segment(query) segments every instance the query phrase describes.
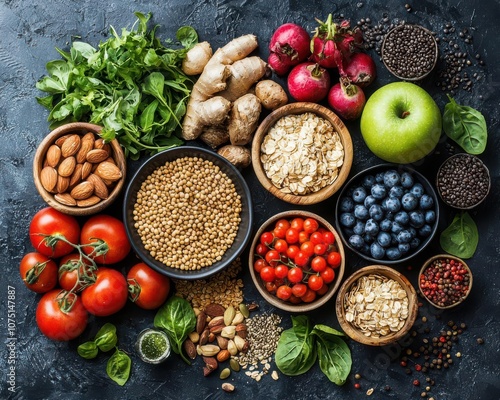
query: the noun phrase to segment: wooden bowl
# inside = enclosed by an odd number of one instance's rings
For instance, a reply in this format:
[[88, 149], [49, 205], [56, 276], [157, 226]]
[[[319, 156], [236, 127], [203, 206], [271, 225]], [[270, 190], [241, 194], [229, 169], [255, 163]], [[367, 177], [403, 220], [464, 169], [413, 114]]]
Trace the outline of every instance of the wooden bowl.
[[[353, 147], [351, 137], [345, 125], [337, 115], [325, 107], [314, 103], [299, 102], [289, 104], [279, 108], [268, 115], [259, 126], [254, 136], [252, 144], [252, 162], [253, 168], [258, 179], [264, 188], [278, 198], [289, 203], [299, 205], [308, 205], [320, 202], [330, 197], [339, 190], [349, 175], [353, 159]], [[272, 181], [268, 178], [264, 169], [260, 158], [261, 152], [261, 145], [270, 128], [281, 118], [288, 115], [302, 114], [307, 112], [310, 112], [329, 121], [333, 126], [339, 135], [344, 151], [344, 159], [337, 178], [333, 183], [315, 192], [304, 195], [298, 195], [286, 193], [272, 183]]]
[[[343, 245], [337, 232], [333, 226], [326, 220], [320, 216], [310, 212], [299, 210], [292, 210], [279, 213], [273, 216], [263, 223], [254, 236], [249, 253], [249, 268], [252, 279], [257, 289], [266, 301], [277, 308], [290, 312], [295, 312], [299, 313], [311, 311], [323, 305], [331, 299], [339, 287], [342, 280], [345, 268], [345, 254]], [[312, 302], [308, 303], [304, 303], [294, 304], [280, 299], [266, 290], [264, 283], [255, 271], [253, 267], [256, 258], [254, 251], [260, 239], [261, 234], [272, 227], [278, 220], [283, 218], [289, 220], [296, 217], [307, 218], [314, 218], [318, 221], [320, 225], [333, 233], [335, 237], [335, 245], [341, 256], [341, 263], [339, 267], [334, 269], [335, 273], [334, 281], [330, 284], [327, 292]]]
[[34, 157], [33, 166], [33, 173], [35, 185], [39, 193], [48, 205], [66, 214], [77, 216], [82, 216], [95, 214], [100, 212], [113, 203], [120, 193], [124, 186], [126, 171], [126, 160], [122, 148], [116, 139], [112, 140], [109, 144], [111, 148], [111, 155], [121, 172], [122, 176], [119, 180], [115, 182], [107, 198], [100, 200], [97, 204], [83, 207], [66, 205], [61, 203], [54, 198], [55, 193], [47, 191], [41, 183], [40, 174], [43, 168], [47, 152], [50, 146], [54, 144], [58, 138], [68, 134], [78, 134], [81, 136], [89, 132], [93, 133], [97, 136], [103, 128], [100, 126], [88, 123], [80, 122], [75, 122], [63, 125], [55, 129], [44, 138], [38, 147]]
[[[449, 309], [457, 306], [463, 302], [467, 298], [471, 291], [473, 282], [473, 277], [472, 272], [467, 264], [461, 259], [457, 257], [447, 254], [439, 254], [428, 259], [423, 265], [420, 271], [418, 281], [419, 288], [420, 292], [425, 299], [433, 306], [439, 309]], [[442, 306], [438, 305], [425, 295], [422, 287], [420, 278], [424, 272], [434, 261], [440, 259], [447, 259], [456, 261], [462, 264], [468, 272], [469, 276], [469, 283], [467, 292], [459, 301], [452, 304], [446, 306]]]
[[[416, 291], [406, 277], [394, 269], [381, 265], [371, 265], [360, 269], [348, 277], [340, 289], [336, 301], [336, 311], [338, 320], [345, 333], [354, 340], [360, 343], [372, 346], [382, 346], [397, 341], [407, 334], [414, 324], [418, 310], [418, 304]], [[386, 335], [377, 338], [364, 335], [360, 329], [346, 320], [346, 313], [344, 304], [344, 300], [354, 283], [360, 278], [372, 274], [381, 275], [398, 282], [405, 291], [408, 298], [408, 316], [402, 328], [396, 332], [392, 332]]]

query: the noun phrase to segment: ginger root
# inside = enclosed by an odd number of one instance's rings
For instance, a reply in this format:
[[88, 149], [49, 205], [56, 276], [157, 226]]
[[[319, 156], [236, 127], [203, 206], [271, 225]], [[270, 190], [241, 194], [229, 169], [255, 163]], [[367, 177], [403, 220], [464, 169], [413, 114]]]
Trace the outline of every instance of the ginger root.
[[288, 98], [286, 93], [282, 86], [276, 82], [272, 80], [262, 80], [256, 84], [255, 89], [255, 94], [261, 102], [263, 107], [269, 110], [274, 110], [288, 103]]
[[187, 75], [198, 75], [202, 73], [204, 68], [212, 56], [213, 55], [211, 45], [206, 41], [198, 43], [187, 52], [185, 57], [182, 62], [182, 71]]
[[249, 149], [243, 146], [227, 145], [218, 150], [218, 154], [225, 158], [234, 165], [238, 168], [245, 168], [251, 164], [251, 153]]
[[255, 95], [248, 93], [238, 98], [234, 103], [231, 109], [228, 126], [228, 130], [231, 144], [236, 145], [244, 145], [248, 143], [252, 140], [253, 134], [258, 124], [261, 111], [261, 104], [259, 100]]
[[230, 140], [228, 129], [225, 125], [210, 125], [205, 127], [199, 138], [206, 144], [212, 148], [215, 149], [221, 146], [226, 143]]

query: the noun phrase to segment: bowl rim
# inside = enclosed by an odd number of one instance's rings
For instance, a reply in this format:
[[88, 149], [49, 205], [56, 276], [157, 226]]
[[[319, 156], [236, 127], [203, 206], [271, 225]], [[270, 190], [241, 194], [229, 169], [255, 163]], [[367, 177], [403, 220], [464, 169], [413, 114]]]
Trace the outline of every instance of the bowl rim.
[[[431, 305], [436, 308], [441, 309], [450, 309], [455, 307], [463, 303], [467, 298], [472, 290], [473, 282], [473, 275], [471, 270], [467, 263], [462, 259], [456, 256], [450, 254], [442, 253], [431, 257], [425, 261], [421, 268], [419, 272], [418, 279], [418, 284], [419, 290], [423, 298]], [[434, 303], [424, 294], [422, 290], [420, 281], [420, 277], [423, 273], [429, 266], [432, 262], [438, 259], [442, 259], [444, 258], [454, 259], [452, 260], [458, 261], [464, 265], [468, 272], [470, 277], [469, 282], [469, 287], [466, 295], [459, 301], [450, 305], [446, 306], [440, 306]]]
[[[440, 199], [448, 206], [460, 210], [470, 210], [475, 208], [481, 204], [488, 196], [490, 192], [491, 188], [491, 177], [490, 172], [488, 168], [484, 162], [477, 156], [472, 154], [462, 152], [452, 155], [442, 162], [438, 169], [435, 180], [436, 190], [438, 194]], [[482, 167], [485, 171], [488, 178], [488, 186], [487, 191], [480, 201], [471, 206], [465, 207], [461, 207], [454, 205], [450, 203], [442, 197], [441, 191], [439, 185], [439, 176], [442, 169], [449, 161], [453, 159], [458, 157], [473, 158], [479, 161]]]
[[[331, 110], [319, 104], [308, 102], [296, 102], [284, 105], [273, 111], [260, 123], [254, 135], [251, 148], [252, 166], [259, 182], [269, 192], [279, 199], [295, 205], [310, 205], [318, 203], [327, 199], [340, 190], [348, 176], [352, 166], [353, 158], [353, 145], [350, 133], [343, 121]], [[340, 138], [344, 151], [344, 159], [336, 180], [331, 184], [323, 188], [316, 192], [305, 195], [297, 195], [290, 193], [285, 193], [273, 184], [266, 174], [262, 166], [260, 159], [260, 146], [262, 141], [270, 127], [276, 123], [280, 118], [291, 114], [293, 115], [310, 112], [330, 121], [334, 127]]]
[[[193, 280], [207, 278], [221, 271], [227, 267], [239, 257], [246, 247], [251, 237], [254, 216], [251, 192], [245, 180], [238, 169], [226, 159], [215, 152], [201, 147], [184, 145], [162, 151], [146, 159], [134, 174], [127, 186], [125, 193], [122, 210], [126, 232], [132, 247], [139, 258], [148, 265], [160, 273], [174, 279]], [[138, 189], [134, 190], [134, 184], [140, 187], [138, 181], [142, 174], [149, 175], [160, 166], [165, 164], [169, 159], [159, 162], [165, 157], [178, 154], [182, 152], [186, 156], [197, 156], [205, 159], [212, 158], [210, 161], [215, 160], [228, 169], [237, 177], [237, 183], [230, 177], [236, 187], [239, 185], [245, 199], [241, 212], [246, 214], [248, 229], [244, 233], [242, 241], [234, 249], [235, 243], [225, 252], [233, 251], [235, 252], [225, 260], [218, 261], [210, 266], [193, 271], [186, 271], [170, 267], [152, 258], [144, 248], [139, 237], [137, 243], [134, 237], [134, 232], [132, 228], [133, 222], [129, 217], [129, 207], [132, 203], [133, 198], [136, 194]]]
[[[112, 148], [113, 152], [113, 158], [122, 172], [122, 178], [117, 181], [115, 186], [107, 198], [92, 206], [87, 207], [67, 206], [59, 202], [54, 199], [54, 194], [50, 193], [41, 185], [40, 175], [48, 146], [54, 143], [56, 139], [74, 131], [76, 132], [85, 130], [93, 133], [98, 136], [103, 128], [96, 124], [85, 122], [71, 122], [59, 126], [47, 134], [40, 143], [37, 148], [33, 160], [33, 168], [32, 168], [35, 186], [42, 199], [50, 206], [66, 214], [76, 216], [86, 216], [98, 213], [102, 211], [113, 203], [121, 192], [124, 186], [126, 179], [126, 162], [124, 153], [117, 139], [108, 142]], [[45, 151], [41, 151], [45, 148]]]
[[[421, 173], [415, 169], [407, 165], [390, 163], [383, 163], [381, 164], [373, 165], [355, 174], [343, 187], [337, 199], [335, 210], [335, 218], [340, 237], [346, 246], [357, 255], [367, 260], [376, 264], [383, 263], [389, 265], [394, 265], [406, 262], [418, 255], [429, 245], [436, 235], [439, 225], [440, 212], [438, 198], [436, 192], [428, 179]], [[421, 182], [425, 182], [426, 192], [430, 189], [430, 194], [432, 195], [435, 205], [436, 220], [434, 223], [431, 234], [426, 238], [424, 242], [420, 244], [416, 251], [407, 256], [396, 260], [380, 259], [376, 259], [362, 253], [350, 245], [341, 227], [339, 209], [341, 200], [352, 185], [364, 175], [365, 175], [372, 171], [386, 168], [392, 168], [397, 170], [401, 169], [405, 172], [409, 172], [418, 177]]]
[[[346, 334], [354, 340], [360, 343], [373, 346], [383, 346], [394, 342], [402, 338], [412, 327], [416, 319], [418, 312], [418, 300], [416, 290], [406, 276], [400, 272], [388, 266], [380, 264], [366, 266], [357, 270], [346, 279], [338, 292], [335, 306], [336, 310], [337, 318], [341, 327]], [[345, 320], [345, 311], [343, 303], [343, 297], [354, 283], [361, 277], [370, 274], [380, 274], [399, 282], [408, 295], [409, 305], [408, 316], [402, 328], [396, 332], [392, 332], [384, 337], [376, 338], [365, 336], [356, 328], [350, 323]]]
[[[405, 23], [396, 26], [390, 30], [388, 32], [385, 36], [381, 48], [381, 58], [384, 65], [389, 72], [395, 77], [404, 81], [413, 82], [418, 82], [424, 79], [429, 76], [436, 66], [439, 58], [439, 47], [433, 32], [421, 25], [416, 24]], [[398, 74], [391, 68], [387, 65], [386, 60], [384, 56], [385, 52], [385, 46], [387, 38], [396, 31], [401, 29], [406, 26], [416, 27], [422, 30], [430, 35], [433, 41], [434, 53], [434, 57], [432, 67], [424, 74], [420, 76], [412, 78], [404, 77]]]
[[[277, 308], [285, 311], [297, 313], [300, 312], [307, 312], [319, 308], [330, 300], [338, 290], [344, 275], [346, 262], [345, 257], [345, 251], [339, 235], [335, 227], [324, 218], [319, 215], [308, 211], [295, 209], [281, 212], [270, 217], [264, 222], [261, 225], [255, 233], [251, 244], [249, 248], [248, 265], [252, 281], [259, 292], [266, 301]], [[270, 224], [277, 221], [282, 218], [290, 218], [295, 216], [316, 218], [320, 224], [331, 230], [335, 237], [338, 250], [341, 256], [341, 263], [339, 267], [335, 269], [335, 284], [329, 287], [328, 291], [322, 296], [310, 303], [304, 303], [294, 304], [286, 302], [267, 292], [260, 279], [256, 274], [253, 267], [254, 259], [254, 254], [253, 250], [256, 246], [261, 234], [268, 228]]]

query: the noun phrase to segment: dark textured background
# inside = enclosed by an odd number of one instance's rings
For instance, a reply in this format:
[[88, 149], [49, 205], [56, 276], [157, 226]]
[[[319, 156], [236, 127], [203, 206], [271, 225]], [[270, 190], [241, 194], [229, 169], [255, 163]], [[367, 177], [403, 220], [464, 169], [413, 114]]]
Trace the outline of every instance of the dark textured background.
[[[16, 331], [16, 394], [8, 393], [5, 372], [0, 379], [0, 398], [27, 399], [136, 399], [140, 398], [191, 399], [247, 398], [306, 399], [337, 398], [349, 399], [364, 398], [367, 388], [374, 387], [373, 398], [418, 399], [423, 389], [412, 386], [412, 379], [425, 377], [417, 373], [407, 376], [396, 360], [401, 350], [394, 346], [384, 349], [366, 347], [349, 341], [353, 356], [353, 372], [345, 386], [338, 387], [328, 381], [317, 365], [305, 375], [292, 378], [281, 376], [277, 382], [266, 376], [258, 383], [241, 373], [232, 375], [230, 380], [238, 389], [231, 395], [222, 392], [219, 377], [202, 378], [200, 359], [190, 368], [175, 355], [159, 367], [143, 364], [133, 352], [133, 345], [137, 332], [152, 324], [154, 312], [145, 312], [130, 304], [118, 314], [106, 320], [117, 324], [120, 348], [131, 353], [133, 365], [130, 380], [124, 387], [119, 387], [106, 376], [105, 367], [108, 356], [102, 354], [92, 361], [83, 360], [76, 354], [77, 345], [93, 336], [105, 320], [94, 318], [81, 338], [69, 343], [52, 342], [41, 335], [36, 326], [34, 315], [39, 296], [27, 290], [19, 278], [18, 265], [24, 253], [32, 251], [27, 233], [30, 218], [44, 205], [32, 182], [32, 160], [37, 145], [48, 132], [47, 112], [35, 102], [35, 83], [45, 72], [45, 62], [59, 57], [54, 47], [66, 49], [74, 36], [95, 45], [108, 37], [109, 25], [118, 29], [135, 23], [134, 11], [153, 12], [153, 23], [159, 24], [158, 36], [172, 39], [178, 27], [185, 24], [194, 26], [203, 40], [209, 40], [214, 50], [236, 36], [248, 33], [257, 33], [260, 43], [259, 54], [266, 59], [268, 41], [274, 29], [284, 22], [297, 22], [311, 31], [315, 25], [314, 16], [324, 20], [329, 12], [343, 14], [354, 22], [363, 16], [378, 21], [385, 12], [390, 19], [417, 22], [438, 32], [440, 37], [445, 23], [452, 22], [458, 29], [469, 28], [474, 36], [473, 45], [466, 48], [472, 58], [479, 52], [487, 66], [470, 68], [482, 77], [474, 83], [472, 94], [461, 91], [455, 95], [458, 102], [477, 108], [484, 113], [489, 127], [489, 143], [486, 151], [481, 157], [490, 168], [493, 186], [487, 202], [472, 213], [480, 231], [480, 244], [469, 264], [474, 272], [474, 288], [466, 304], [455, 310], [439, 313], [425, 305], [420, 311], [430, 319], [427, 324], [418, 323], [415, 328], [420, 331], [427, 325], [435, 335], [450, 319], [468, 324], [468, 328], [453, 349], [464, 354], [449, 370], [429, 374], [437, 382], [431, 392], [436, 400], [467, 399], [495, 400], [500, 398], [499, 283], [500, 224], [497, 212], [500, 193], [498, 152], [499, 148], [500, 56], [498, 41], [500, 1], [413, 1], [411, 14], [405, 10], [404, 1], [277, 1], [222, 0], [218, 1], [105, 1], [87, 0], [81, 1], [3, 0], [0, 5], [0, 138], [0, 251], [3, 271], [0, 288], [0, 336], [3, 344], [7, 336], [7, 289], [12, 286], [15, 291]], [[254, 193], [255, 229], [270, 215], [292, 207], [265, 194], [258, 184], [252, 171], [247, 169], [245, 176]], [[358, 121], [347, 124], [353, 138], [355, 154], [351, 175], [381, 161], [369, 153], [359, 134]], [[447, 155], [443, 138], [435, 153], [415, 166], [434, 182], [437, 166]], [[315, 323], [324, 323], [338, 328], [333, 300], [309, 316]], [[263, 311], [276, 311], [265, 304], [250, 282], [249, 272], [244, 272], [245, 298], [259, 302]], [[447, 97], [434, 84], [435, 76], [422, 83], [443, 109]], [[335, 196], [321, 205], [306, 207], [333, 221]], [[416, 286], [417, 271], [423, 259], [414, 259], [410, 271], [407, 264], [398, 266]], [[395, 80], [384, 70], [377, 57], [379, 77], [367, 94], [381, 85]], [[367, 263], [348, 253], [346, 275]], [[0, 347], [0, 371], [7, 371], [8, 354], [6, 346]], [[421, 258], [429, 257], [442, 251], [436, 239]], [[442, 229], [450, 222], [454, 213], [443, 207]], [[361, 390], [355, 391], [353, 374], [358, 372], [362, 375]], [[284, 327], [291, 326], [288, 314], [281, 313]], [[119, 200], [109, 212], [119, 215], [121, 205]], [[123, 272], [135, 261], [133, 256], [123, 264]], [[480, 347], [475, 341], [482, 336], [486, 343]], [[130, 176], [138, 166], [130, 163]], [[384, 392], [384, 385], [391, 385], [392, 391]]]

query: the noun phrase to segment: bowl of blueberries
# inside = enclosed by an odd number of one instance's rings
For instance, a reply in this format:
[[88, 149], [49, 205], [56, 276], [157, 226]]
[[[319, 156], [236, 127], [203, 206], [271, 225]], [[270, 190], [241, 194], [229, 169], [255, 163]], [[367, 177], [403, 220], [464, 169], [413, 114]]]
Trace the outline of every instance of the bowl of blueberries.
[[395, 264], [404, 262], [420, 253], [431, 241], [437, 232], [439, 217], [439, 208], [436, 193], [427, 179], [419, 172], [409, 167], [395, 164], [381, 164], [369, 168], [352, 177], [340, 193], [336, 207], [336, 221], [340, 236], [348, 248], [360, 256], [372, 262], [383, 262], [387, 264]]

